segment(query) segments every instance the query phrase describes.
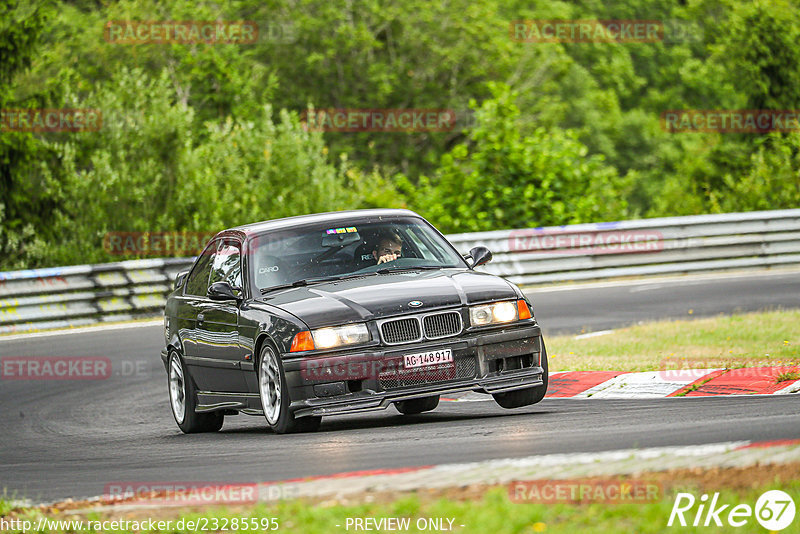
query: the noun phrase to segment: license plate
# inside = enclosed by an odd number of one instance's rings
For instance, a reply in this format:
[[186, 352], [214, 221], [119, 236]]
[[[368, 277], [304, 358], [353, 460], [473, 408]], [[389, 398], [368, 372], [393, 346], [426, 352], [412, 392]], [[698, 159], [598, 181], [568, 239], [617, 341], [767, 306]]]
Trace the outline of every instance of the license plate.
[[422, 367], [444, 363], [453, 362], [452, 350], [449, 347], [444, 349], [434, 350], [421, 353], [406, 355], [404, 357], [404, 368], [407, 369]]

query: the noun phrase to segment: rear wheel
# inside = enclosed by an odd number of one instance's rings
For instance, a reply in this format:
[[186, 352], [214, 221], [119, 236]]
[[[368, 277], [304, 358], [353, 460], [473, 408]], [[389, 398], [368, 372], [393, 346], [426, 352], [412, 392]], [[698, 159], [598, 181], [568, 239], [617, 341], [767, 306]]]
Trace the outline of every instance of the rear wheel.
[[396, 402], [395, 405], [396, 409], [402, 414], [409, 415], [417, 414], [433, 410], [438, 406], [440, 398], [437, 394], [436, 396], [434, 396], [419, 398]]
[[291, 401], [289, 395], [284, 370], [276, 351], [271, 345], [265, 342], [260, 354], [258, 372], [259, 392], [263, 411], [268, 424], [273, 431], [280, 434], [298, 432], [315, 431], [319, 428], [322, 418], [318, 416], [310, 416], [296, 419], [289, 409]]
[[172, 350], [168, 362], [168, 380], [171, 409], [175, 420], [180, 429], [185, 433], [214, 432], [220, 430], [224, 421], [224, 415], [220, 412], [196, 413], [197, 401], [196, 388], [191, 377], [187, 372], [178, 353]]
[[522, 389], [503, 393], [493, 394], [493, 398], [501, 407], [509, 409], [521, 407], [538, 403], [543, 399], [546, 393], [549, 381], [548, 370], [548, 359], [543, 339], [542, 341], [541, 366], [544, 370], [542, 375], [543, 385], [531, 388]]

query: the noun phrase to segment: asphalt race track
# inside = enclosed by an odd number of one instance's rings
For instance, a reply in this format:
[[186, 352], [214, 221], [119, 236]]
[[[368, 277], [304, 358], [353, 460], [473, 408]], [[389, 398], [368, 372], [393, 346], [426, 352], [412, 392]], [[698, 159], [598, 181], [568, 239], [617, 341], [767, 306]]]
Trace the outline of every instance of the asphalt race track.
[[[325, 419], [319, 433], [281, 436], [270, 433], [261, 418], [244, 416], [228, 417], [220, 434], [182, 435], [172, 419], [167, 399], [166, 376], [158, 354], [164, 342], [161, 326], [140, 326], [0, 340], [0, 357], [93, 356], [111, 358], [113, 371], [107, 380], [73, 381], [1, 381], [0, 484], [11, 497], [43, 501], [104, 494], [105, 485], [122, 482], [259, 482], [359, 470], [470, 461], [551, 453], [588, 452], [636, 447], [698, 444], [736, 440], [770, 440], [800, 438], [796, 396], [634, 400], [547, 399], [535, 406], [508, 412], [491, 402], [443, 402], [434, 413], [402, 417], [394, 410]], [[702, 316], [739, 311], [800, 307], [800, 272], [786, 272], [613, 284], [565, 290], [537, 290], [530, 292], [537, 317], [547, 333], [601, 330], [651, 319]]]
[[796, 308], [800, 307], [800, 272], [775, 272], [756, 274], [723, 274], [701, 275], [689, 278], [667, 278], [636, 282], [616, 282], [605, 284], [589, 284], [559, 291], [540, 289], [526, 292], [534, 304], [534, 312], [546, 334], [578, 333], [582, 331], [598, 331], [652, 320], [700, 317], [745, 312]]

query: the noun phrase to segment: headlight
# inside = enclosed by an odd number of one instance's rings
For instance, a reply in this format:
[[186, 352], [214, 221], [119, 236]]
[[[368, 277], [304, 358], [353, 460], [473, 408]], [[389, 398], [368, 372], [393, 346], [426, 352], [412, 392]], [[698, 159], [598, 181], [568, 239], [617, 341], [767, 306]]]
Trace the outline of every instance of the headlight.
[[362, 323], [358, 323], [341, 326], [321, 328], [312, 331], [312, 335], [315, 348], [320, 349], [325, 349], [340, 346], [368, 342], [370, 337], [366, 324]]
[[513, 301], [504, 301], [492, 304], [473, 306], [470, 309], [470, 321], [472, 326], [481, 326], [495, 324], [509, 323], [522, 318], [531, 318], [526, 303], [524, 307], [526, 317], [520, 317], [518, 310], [518, 303]]

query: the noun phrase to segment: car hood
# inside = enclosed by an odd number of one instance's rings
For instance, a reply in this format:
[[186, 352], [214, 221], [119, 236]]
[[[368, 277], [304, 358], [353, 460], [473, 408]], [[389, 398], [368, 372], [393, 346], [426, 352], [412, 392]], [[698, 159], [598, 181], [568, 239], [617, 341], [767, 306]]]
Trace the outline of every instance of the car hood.
[[[419, 313], [432, 309], [484, 302], [492, 300], [517, 298], [517, 293], [510, 283], [496, 276], [480, 272], [448, 269], [439, 271], [406, 271], [388, 274], [370, 275], [360, 278], [324, 283], [277, 291], [266, 295], [259, 300], [286, 310], [303, 321], [311, 328], [382, 318], [407, 313]], [[413, 307], [408, 303], [414, 301], [422, 302], [421, 306]]]

